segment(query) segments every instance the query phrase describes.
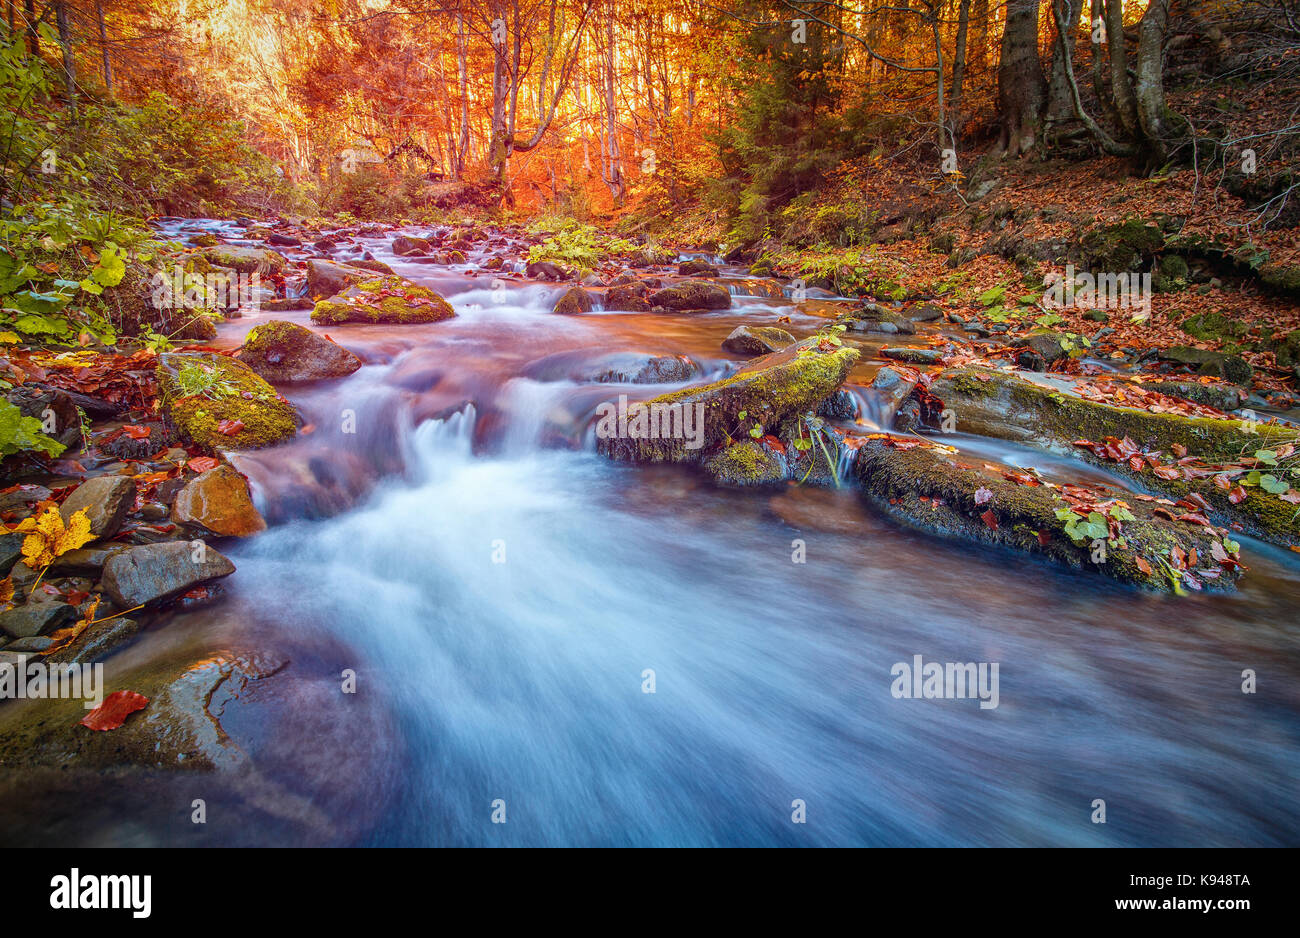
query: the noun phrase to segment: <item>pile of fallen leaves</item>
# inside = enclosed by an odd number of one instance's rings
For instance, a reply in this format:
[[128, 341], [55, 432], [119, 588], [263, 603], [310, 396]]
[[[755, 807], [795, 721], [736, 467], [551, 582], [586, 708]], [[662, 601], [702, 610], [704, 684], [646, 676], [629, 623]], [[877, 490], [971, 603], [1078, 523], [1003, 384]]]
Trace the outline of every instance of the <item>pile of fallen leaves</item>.
[[154, 379], [155, 353], [148, 349], [141, 349], [129, 356], [95, 352], [87, 350], [59, 352], [36, 350], [14, 350], [6, 353], [9, 369], [17, 384], [35, 382], [51, 387], [95, 397], [129, 410], [150, 410], [157, 396]]

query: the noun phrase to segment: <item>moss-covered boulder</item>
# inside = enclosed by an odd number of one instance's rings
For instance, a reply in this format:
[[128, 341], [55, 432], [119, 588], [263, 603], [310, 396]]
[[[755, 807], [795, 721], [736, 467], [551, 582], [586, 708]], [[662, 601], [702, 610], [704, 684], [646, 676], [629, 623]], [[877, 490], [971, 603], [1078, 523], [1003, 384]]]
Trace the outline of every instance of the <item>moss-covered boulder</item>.
[[1105, 489], [1071, 486], [1069, 499], [1053, 484], [1027, 484], [987, 470], [978, 456], [966, 463], [953, 448], [907, 440], [865, 440], [857, 451], [853, 472], [864, 494], [881, 511], [910, 526], [934, 534], [1042, 556], [1070, 567], [1098, 572], [1118, 580], [1156, 591], [1224, 588], [1236, 581], [1241, 569], [1230, 549], [1236, 546], [1221, 529], [1172, 519], [1159, 513], [1154, 504]]
[[552, 312], [562, 314], [578, 314], [592, 311], [593, 303], [589, 294], [581, 288], [576, 286], [568, 289], [559, 297], [554, 306]]
[[738, 354], [747, 355], [759, 355], [768, 354], [795, 343], [795, 337], [790, 333], [780, 328], [742, 325], [733, 330], [722, 342], [722, 349]]
[[431, 253], [432, 248], [430, 243], [427, 239], [411, 236], [400, 236], [392, 240], [392, 251], [399, 256], [409, 256], [426, 255]]
[[361, 323], [406, 324], [438, 322], [455, 317], [455, 313], [450, 304], [433, 290], [418, 285], [399, 276], [392, 276], [363, 281], [353, 285], [337, 295], [317, 303], [311, 314], [313, 322], [328, 325], [353, 322]]
[[692, 259], [682, 262], [678, 267], [678, 274], [685, 276], [707, 276], [714, 277], [718, 275], [719, 271], [715, 266], [708, 262], [701, 259]]
[[1278, 263], [1269, 263], [1262, 266], [1259, 271], [1259, 276], [1262, 282], [1276, 292], [1289, 296], [1300, 296], [1300, 265], [1286, 265]]
[[650, 305], [678, 311], [692, 311], [726, 309], [732, 306], [731, 294], [723, 287], [702, 281], [687, 281], [657, 291], [648, 298]]
[[745, 367], [730, 377], [666, 394], [645, 402], [650, 409], [666, 412], [675, 405], [702, 414], [703, 425], [694, 448], [684, 438], [636, 438], [631, 435], [603, 434], [597, 425], [597, 450], [612, 459], [641, 462], [699, 462], [711, 456], [713, 450], [737, 440], [774, 432], [788, 419], [813, 412], [840, 387], [860, 353], [849, 347], [823, 351], [814, 339], [747, 363]]
[[208, 449], [250, 449], [270, 446], [296, 435], [298, 420], [295, 409], [263, 379], [243, 363], [227, 356], [210, 353], [167, 353], [159, 356], [155, 374], [163, 407], [173, 423], [185, 437]]
[[1082, 261], [1095, 271], [1120, 273], [1135, 269], [1145, 260], [1157, 254], [1165, 244], [1165, 234], [1159, 226], [1147, 224], [1139, 218], [1131, 218], [1117, 224], [1099, 226], [1084, 233], [1079, 242]]
[[606, 293], [604, 301], [605, 310], [618, 311], [645, 312], [650, 310], [651, 305], [647, 298], [650, 292], [647, 284], [641, 281], [633, 282], [611, 286]]
[[1247, 323], [1216, 312], [1206, 312], [1189, 317], [1180, 324], [1180, 330], [1200, 341], [1214, 341], [1238, 339], [1246, 335], [1249, 328]]
[[1175, 346], [1160, 350], [1159, 355], [1161, 360], [1193, 367], [1200, 374], [1212, 377], [1219, 377], [1244, 387], [1249, 387], [1253, 374], [1253, 367], [1240, 356], [1188, 346]]
[[204, 251], [203, 255], [211, 264], [244, 273], [257, 273], [262, 274], [283, 272], [286, 266], [285, 258], [277, 252], [266, 249], [247, 246], [221, 245]]
[[843, 316], [839, 321], [850, 332], [882, 334], [914, 334], [916, 330], [914, 323], [906, 317], [893, 310], [887, 309], [875, 303], [869, 302], [863, 304]]
[[361, 367], [361, 360], [350, 351], [300, 325], [290, 322], [273, 320], [256, 327], [250, 331], [236, 357], [267, 381], [275, 383], [296, 383], [343, 377], [353, 373]]
[[[1089, 400], [1067, 390], [1049, 387], [1004, 372], [968, 367], [941, 373], [928, 389], [942, 404], [925, 407], [921, 423], [936, 429], [943, 427], [943, 411], [950, 413], [952, 430], [1020, 442], [1094, 463], [1111, 472], [1131, 478], [1141, 487], [1177, 500], [1196, 495], [1210, 505], [1210, 517], [1224, 523], [1237, 523], [1250, 533], [1280, 544], [1300, 544], [1300, 518], [1294, 505], [1258, 486], [1245, 487], [1245, 498], [1234, 502], [1233, 485], [1224, 486], [1213, 480], [1219, 468], [1241, 467], [1241, 457], [1298, 442], [1300, 435], [1295, 428], [1243, 420], [1184, 416], [1173, 413], [1158, 413]], [[1197, 462], [1167, 479], [1144, 460], [1102, 459], [1076, 441], [1105, 442], [1108, 438], [1127, 439], [1141, 452], [1163, 454], [1163, 464], [1175, 464], [1179, 450]], [[899, 408], [900, 415], [915, 413], [912, 398]]]

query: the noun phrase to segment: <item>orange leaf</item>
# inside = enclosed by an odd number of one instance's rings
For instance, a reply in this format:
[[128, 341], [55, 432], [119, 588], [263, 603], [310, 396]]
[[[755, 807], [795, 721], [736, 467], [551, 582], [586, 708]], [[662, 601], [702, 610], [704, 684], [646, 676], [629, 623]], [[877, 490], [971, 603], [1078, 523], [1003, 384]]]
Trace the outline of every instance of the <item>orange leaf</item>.
[[102, 703], [83, 718], [79, 724], [92, 730], [103, 731], [115, 729], [121, 726], [130, 714], [145, 707], [149, 701], [146, 697], [133, 691], [116, 691], [106, 697]]

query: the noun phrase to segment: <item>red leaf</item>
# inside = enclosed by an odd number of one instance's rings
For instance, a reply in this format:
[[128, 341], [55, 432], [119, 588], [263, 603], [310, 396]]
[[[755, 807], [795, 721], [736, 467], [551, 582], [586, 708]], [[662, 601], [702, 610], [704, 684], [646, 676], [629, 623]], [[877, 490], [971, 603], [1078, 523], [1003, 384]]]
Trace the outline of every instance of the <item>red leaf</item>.
[[229, 436], [234, 436], [244, 429], [244, 423], [240, 420], [222, 419], [217, 426], [217, 432]]
[[187, 463], [187, 467], [198, 474], [215, 468], [219, 463], [215, 458], [203, 456], [191, 458]]
[[1242, 486], [1238, 485], [1229, 492], [1228, 499], [1233, 504], [1239, 504], [1247, 498], [1248, 494]]
[[1188, 452], [1186, 447], [1178, 443], [1171, 443], [1171, 449], [1175, 456], [1179, 458], [1186, 457]]
[[1153, 573], [1153, 569], [1150, 563], [1142, 556], [1137, 556], [1135, 559], [1135, 563], [1141, 572], [1148, 576]]
[[980, 516], [988, 528], [992, 530], [998, 530], [998, 525], [996, 517], [991, 510], [987, 510]]
[[119, 691], [108, 695], [100, 705], [87, 714], [79, 724], [92, 730], [103, 731], [115, 729], [121, 726], [130, 714], [145, 707], [149, 701], [146, 697], [133, 691]]
[[123, 433], [132, 439], [139, 440], [149, 438], [153, 427], [139, 425], [126, 425], [121, 428]]
[[1176, 467], [1168, 466], [1160, 466], [1152, 464], [1152, 470], [1157, 477], [1166, 480], [1175, 480], [1181, 477], [1181, 473]]

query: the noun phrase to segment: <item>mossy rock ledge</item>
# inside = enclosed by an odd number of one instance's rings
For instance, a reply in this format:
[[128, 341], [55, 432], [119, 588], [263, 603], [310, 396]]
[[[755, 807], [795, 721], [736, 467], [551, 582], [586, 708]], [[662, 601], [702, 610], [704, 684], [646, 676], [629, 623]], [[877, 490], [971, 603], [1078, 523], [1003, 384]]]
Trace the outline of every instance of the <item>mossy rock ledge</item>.
[[[929, 388], [955, 416], [957, 431], [1015, 441], [1077, 458], [1130, 478], [1142, 488], [1176, 500], [1196, 492], [1212, 506], [1211, 519], [1221, 523], [1240, 523], [1246, 532], [1281, 545], [1300, 545], [1300, 521], [1295, 506], [1259, 488], [1247, 488], [1247, 498], [1239, 504], [1232, 504], [1226, 491], [1207, 478], [1164, 480], [1147, 468], [1134, 472], [1126, 463], [1101, 459], [1073, 443], [1080, 438], [1100, 443], [1107, 437], [1128, 438], [1142, 450], [1163, 452], [1172, 463], [1175, 443], [1208, 465], [1231, 462], [1262, 449], [1296, 442], [1300, 435], [1294, 428], [1271, 424], [1253, 424], [1243, 420], [1160, 414], [1092, 401], [1009, 374], [988, 369], [968, 368], [949, 370], [937, 376]], [[905, 401], [899, 415], [909, 412]]]
[[1055, 512], [1071, 507], [1052, 487], [1023, 485], [963, 463], [949, 448], [923, 445], [908, 450], [893, 447], [884, 441], [868, 440], [857, 451], [853, 472], [865, 497], [884, 513], [905, 525], [934, 534], [1042, 556], [1069, 567], [1097, 572], [1123, 582], [1156, 591], [1171, 592], [1175, 589], [1166, 565], [1175, 547], [1186, 555], [1194, 548], [1204, 567], [1218, 568], [1219, 577], [1201, 579], [1204, 589], [1229, 589], [1240, 575], [1240, 568], [1219, 568], [1211, 558], [1212, 544], [1220, 536], [1203, 526], [1170, 521], [1154, 513], [1150, 504], [1114, 493], [1127, 504], [1133, 519], [1122, 523], [1123, 546], [1108, 545], [1104, 555], [1095, 552], [1091, 543], [1071, 540]]
[[[739, 485], [771, 483], [787, 478], [809, 459], [806, 453], [791, 457], [790, 441], [798, 435], [798, 422], [803, 416], [812, 414], [839, 389], [860, 353], [853, 348], [819, 351], [812, 339], [752, 361], [729, 377], [662, 395], [643, 402], [651, 413], [676, 405], [692, 409], [692, 417], [703, 406], [703, 429], [697, 438], [703, 445], [689, 449], [687, 439], [605, 435], [597, 422], [597, 450], [612, 460], [645, 463], [673, 462], [700, 465], [721, 483]], [[758, 428], [762, 439], [752, 440], [752, 431]], [[773, 448], [769, 437], [783, 444]]]
[[[298, 416], [292, 405], [277, 393], [273, 387], [246, 365], [232, 358], [212, 353], [168, 353], [160, 356], [155, 372], [160, 398], [169, 417], [183, 435], [197, 444], [212, 450], [223, 449], [241, 450], [267, 447], [292, 437], [297, 433]], [[183, 396], [178, 381], [180, 375], [186, 368], [197, 368], [211, 375], [220, 388], [200, 395]], [[243, 426], [230, 433], [221, 432], [222, 422], [228, 420], [227, 430], [237, 421]]]
[[420, 286], [399, 276], [388, 276], [366, 280], [352, 285], [341, 292], [316, 304], [311, 314], [312, 322], [327, 325], [350, 323], [401, 324], [432, 323], [452, 318], [456, 315], [450, 304], [433, 290]]

